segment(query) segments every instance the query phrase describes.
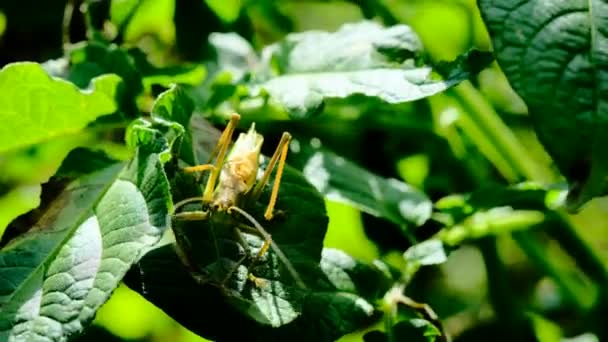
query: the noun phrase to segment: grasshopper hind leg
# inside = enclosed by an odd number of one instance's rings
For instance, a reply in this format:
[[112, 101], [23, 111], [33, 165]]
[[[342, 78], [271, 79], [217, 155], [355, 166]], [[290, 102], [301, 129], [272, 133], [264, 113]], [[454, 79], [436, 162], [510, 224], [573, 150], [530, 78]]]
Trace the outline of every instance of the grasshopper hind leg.
[[282, 175], [289, 147], [289, 143], [291, 139], [291, 134], [284, 132], [278, 145], [274, 152], [262, 177], [253, 190], [251, 197], [251, 201], [254, 202], [258, 200], [264, 187], [268, 183], [271, 173], [277, 165], [277, 171], [275, 177], [270, 199], [265, 211], [264, 216], [266, 220], [271, 220], [274, 216], [274, 207], [276, 203]]
[[299, 274], [295, 269], [293, 265], [274, 241], [271, 236], [259, 223], [259, 222], [248, 213], [239, 207], [231, 206], [228, 211], [234, 210], [244, 217], [253, 225], [253, 229], [264, 238], [263, 244], [256, 256], [254, 260], [261, 258], [270, 248], [285, 267], [293, 279], [300, 288], [305, 289], [306, 287]]

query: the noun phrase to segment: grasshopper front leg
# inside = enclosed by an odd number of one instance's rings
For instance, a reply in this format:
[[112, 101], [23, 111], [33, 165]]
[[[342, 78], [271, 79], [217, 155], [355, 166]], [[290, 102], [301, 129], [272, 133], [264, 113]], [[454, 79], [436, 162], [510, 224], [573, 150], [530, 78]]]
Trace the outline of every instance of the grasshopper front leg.
[[186, 221], [198, 221], [205, 220], [209, 217], [209, 213], [210, 212], [206, 211], [196, 210], [198, 211], [190, 211], [178, 213], [173, 215], [174, 218], [179, 220]]

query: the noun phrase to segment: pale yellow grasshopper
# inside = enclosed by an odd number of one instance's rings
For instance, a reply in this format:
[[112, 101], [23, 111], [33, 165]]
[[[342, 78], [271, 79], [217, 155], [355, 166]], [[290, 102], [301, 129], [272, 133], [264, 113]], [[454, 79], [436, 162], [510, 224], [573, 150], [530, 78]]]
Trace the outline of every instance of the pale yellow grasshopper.
[[[305, 287], [294, 267], [261, 224], [243, 208], [258, 201], [269, 180], [273, 169], [277, 167], [271, 194], [264, 215], [264, 220], [271, 221], [275, 215], [275, 208], [286, 157], [291, 137], [289, 133], [283, 133], [280, 141], [264, 172], [258, 180], [259, 162], [263, 137], [257, 132], [253, 123], [247, 133], [241, 133], [228, 154], [232, 136], [240, 118], [239, 114], [233, 114], [210, 157], [209, 163], [185, 168], [183, 170], [188, 173], [204, 171], [210, 171], [202, 196], [187, 198], [175, 204], [173, 220], [190, 221], [202, 221], [209, 220], [227, 230], [234, 232], [233, 237], [248, 252], [240, 258], [216, 285], [223, 285], [237, 268], [247, 259], [254, 261], [265, 255], [270, 247], [283, 264], [298, 286]], [[254, 232], [263, 238], [264, 242], [255, 256], [247, 255], [249, 250], [243, 238], [243, 230], [249, 233]], [[179, 246], [191, 243], [178, 232], [175, 233], [181, 261], [192, 270], [197, 268], [184, 250], [180, 250]], [[196, 202], [202, 203], [201, 210], [178, 211], [184, 206]], [[261, 282], [250, 272], [248, 278], [259, 286]], [[245, 219], [250, 225], [244, 224], [236, 218], [235, 214]], [[201, 282], [214, 282], [198, 277]]]

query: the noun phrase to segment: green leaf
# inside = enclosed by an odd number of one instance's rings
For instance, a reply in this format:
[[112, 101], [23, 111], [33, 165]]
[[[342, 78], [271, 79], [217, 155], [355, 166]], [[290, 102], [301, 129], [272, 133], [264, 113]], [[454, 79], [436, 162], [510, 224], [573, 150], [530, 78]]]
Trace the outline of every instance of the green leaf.
[[204, 0], [207, 4], [216, 14], [219, 17], [225, 22], [233, 22], [237, 20], [241, 11], [243, 5], [241, 0]]
[[8, 185], [10, 193], [1, 199], [4, 203], [3, 207], [7, 208], [0, 217], [0, 236], [2, 236], [8, 223], [18, 216], [39, 205], [40, 183], [46, 182], [56, 171], [64, 157], [76, 146], [88, 144], [95, 140], [93, 133], [85, 127], [100, 117], [113, 112], [118, 108], [115, 99], [119, 89], [120, 79], [114, 75], [105, 75], [92, 80], [91, 89], [81, 91], [68, 82], [50, 77], [39, 64], [31, 63], [16, 63], [6, 66], [0, 73], [0, 82], [5, 90], [0, 95], [0, 132], [3, 138], [0, 144], [0, 182]]
[[82, 87], [89, 83], [91, 79], [99, 75], [107, 73], [113, 73], [119, 75], [122, 79], [125, 85], [125, 91], [123, 96], [120, 101], [121, 109], [134, 116], [138, 112], [135, 103], [136, 96], [140, 94], [143, 88], [141, 75], [137, 69], [133, 60], [125, 50], [115, 45], [105, 45], [99, 42], [85, 42], [79, 44], [73, 45], [69, 53], [70, 68], [68, 76], [68, 79], [78, 86]]
[[[234, 211], [220, 219], [197, 221], [192, 222], [175, 220], [172, 228], [178, 244], [161, 247], [148, 253], [125, 280], [127, 284], [188, 328], [202, 336], [218, 340], [247, 336], [255, 340], [291, 338], [333, 340], [368, 323], [375, 317], [373, 308], [365, 299], [379, 296], [377, 290], [385, 279], [380, 268], [364, 266], [345, 255], [321, 251], [327, 223], [323, 199], [303, 176], [290, 167], [286, 167], [281, 182], [276, 209], [278, 215], [271, 221], [264, 220], [263, 213], [269, 198], [270, 187], [265, 188], [259, 201], [242, 207], [264, 226], [306, 286], [301, 288], [272, 248], [260, 258], [252, 259], [259, 251], [264, 240], [241, 225], [241, 238], [233, 228], [238, 224], [252, 225]], [[197, 158], [205, 160], [219, 134], [216, 130], [192, 120]], [[185, 175], [178, 174], [172, 179], [174, 199], [178, 200], [200, 195], [200, 187]], [[231, 321], [239, 326], [238, 331], [222, 328], [221, 322]], [[324, 273], [341, 275], [340, 279], [352, 278], [341, 283], [335, 277], [330, 280]], [[249, 255], [237, 268], [238, 260], [245, 255]], [[262, 158], [261, 169], [266, 167], [267, 158]], [[355, 288], [348, 288], [345, 283], [357, 284]], [[200, 307], [214, 308], [210, 310], [195, 309]], [[192, 209], [200, 208], [200, 204], [194, 204]], [[255, 276], [256, 281], [250, 280], [250, 275]], [[185, 301], [193, 305], [182, 306]], [[363, 299], [358, 291], [365, 293]], [[200, 135], [205, 141], [198, 141]]]
[[170, 44], [174, 43], [175, 39], [175, 27], [173, 23], [173, 17], [175, 5], [173, 0], [113, 0], [111, 4], [110, 13], [110, 18], [112, 22], [117, 28], [118, 38], [123, 38], [122, 41], [136, 44], [144, 36], [152, 37], [159, 40], [161, 43]]
[[443, 263], [447, 261], [447, 252], [443, 243], [439, 240], [432, 239], [417, 244], [407, 249], [404, 253], [404, 258], [409, 262], [416, 263], [423, 266], [430, 265], [435, 265]]
[[[60, 167], [55, 174], [56, 177], [62, 177], [75, 178], [93, 173], [98, 170], [100, 170], [110, 166], [118, 161], [112, 158], [102, 151], [79, 147], [71, 151], [70, 152], [63, 161]], [[86, 164], [82, 162], [86, 160]]]
[[493, 185], [483, 187], [476, 191], [465, 195], [451, 195], [439, 200], [435, 205], [440, 213], [436, 215], [437, 220], [447, 227], [437, 235], [441, 240], [449, 245], [459, 244], [466, 240], [507, 233], [531, 228], [551, 217], [550, 210], [559, 207], [565, 196], [565, 191], [559, 187], [548, 187], [529, 182], [506, 187]]
[[[225, 292], [214, 286], [208, 285], [202, 286], [194, 281], [177, 256], [173, 246], [167, 245], [151, 251], [125, 276], [125, 283], [190, 330], [203, 337], [215, 340], [237, 340], [246, 335], [248, 340], [257, 341], [280, 340], [305, 341], [319, 340], [324, 341], [334, 341], [345, 334], [364, 327], [377, 318], [374, 309], [366, 300], [351, 292], [333, 288], [322, 273], [316, 273], [315, 280], [303, 298], [301, 311], [298, 317], [290, 323], [277, 327], [263, 325], [238, 309], [226, 296]], [[336, 262], [323, 260], [321, 264], [331, 265], [331, 273], [338, 274], [340, 266]], [[343, 272], [351, 273], [353, 269], [347, 265]], [[232, 326], [239, 329], [227, 328], [226, 321]]]
[[119, 28], [126, 26], [142, 2], [142, 0], [112, 0], [110, 7], [110, 16], [111, 22]]
[[[450, 65], [447, 80], [435, 80], [430, 78], [432, 66], [418, 66], [416, 60], [423, 49], [418, 37], [407, 25], [397, 25], [385, 28], [373, 22], [364, 21], [356, 24], [346, 24], [334, 33], [315, 31], [288, 34], [283, 41], [267, 47], [262, 52], [262, 61], [264, 68], [250, 85], [250, 96], [269, 94], [271, 102], [275, 102], [286, 109], [291, 116], [297, 118], [306, 117], [319, 112], [326, 99], [341, 99], [356, 95], [371, 97], [393, 104], [413, 101], [427, 97], [442, 91], [469, 77], [471, 73], [464, 69], [458, 69], [467, 63], [454, 63]], [[478, 67], [483, 68], [488, 63], [487, 58]], [[483, 59], [475, 58], [477, 62]]]
[[341, 250], [330, 248], [324, 248], [322, 252], [322, 258], [320, 264], [321, 269], [327, 278], [335, 288], [341, 291], [357, 294], [362, 297], [370, 301], [375, 300], [383, 296], [392, 284], [392, 277], [381, 264], [369, 265], [358, 261]]
[[0, 278], [8, 280], [0, 283], [0, 340], [8, 339], [16, 341], [47, 340], [63, 340], [80, 332], [93, 318], [97, 309], [105, 302], [132, 264], [160, 239], [169, 222], [168, 215], [172, 205], [168, 181], [163, 171], [164, 155], [172, 143], [152, 128], [163, 123], [154, 123], [144, 127], [136, 124], [132, 125], [128, 134], [136, 149], [134, 157], [126, 165], [116, 164], [78, 179], [66, 187], [36, 224], [27, 232], [10, 241], [0, 252]]
[[[272, 249], [260, 257], [255, 258], [263, 244], [262, 238], [246, 229], [242, 225], [251, 226], [252, 223], [244, 219], [237, 213], [233, 213], [222, 218], [221, 214], [202, 221], [175, 221], [172, 227], [181, 253], [186, 256], [186, 262], [194, 276], [202, 282], [222, 283], [231, 303], [252, 318], [263, 324], [274, 326], [281, 326], [289, 323], [300, 315], [307, 291], [301, 288], [298, 282]], [[323, 200], [313, 187], [298, 172], [287, 166], [283, 174], [276, 207], [280, 214], [271, 221], [266, 220], [263, 215], [270, 196], [271, 187], [266, 186], [258, 202], [248, 205], [243, 205], [242, 209], [246, 211], [262, 224], [273, 240], [295, 269], [297, 274], [305, 283], [307, 278], [315, 279], [319, 272], [316, 268], [321, 258], [322, 245], [328, 222]], [[173, 190], [184, 196], [190, 188], [191, 194], [186, 197], [200, 196], [197, 189], [192, 187], [191, 183], [176, 183]], [[249, 273], [261, 281], [261, 285], [249, 281]], [[264, 170], [268, 160], [264, 159], [260, 166]], [[240, 225], [240, 234], [234, 229]], [[242, 239], [248, 248], [238, 242]], [[201, 209], [200, 204], [191, 209]], [[239, 260], [244, 257], [244, 261], [239, 264]]]
[[59, 138], [78, 133], [90, 123], [100, 116], [113, 113], [117, 108], [115, 99], [120, 79], [114, 75], [106, 75], [93, 79], [91, 83], [91, 89], [82, 91], [70, 83], [63, 80], [49, 77], [39, 64], [28, 62], [20, 62], [7, 65], [0, 70], [0, 116], [2, 120], [0, 126], [0, 153]]
[[215, 61], [219, 70], [229, 72], [232, 76], [233, 81], [241, 80], [245, 74], [259, 68], [259, 59], [254, 49], [248, 41], [236, 33], [212, 33], [209, 37], [209, 43], [215, 53]]
[[388, 179], [377, 176], [328, 150], [321, 147], [321, 143], [318, 139], [314, 138], [308, 141], [294, 139], [291, 144], [288, 159], [290, 164], [302, 170], [303, 174], [312, 185], [327, 198], [333, 201], [347, 203], [363, 211], [372, 215], [385, 218], [397, 224], [411, 223], [417, 225], [421, 225], [430, 217], [432, 210], [432, 203], [423, 193], [396, 179]]
[[186, 130], [181, 134], [182, 139], [181, 144], [181, 149], [179, 152], [180, 158], [190, 165], [195, 165], [197, 162], [192, 147], [192, 136], [189, 129], [190, 125], [190, 121], [194, 108], [194, 104], [188, 95], [179, 86], [173, 85], [170, 89], [160, 94], [155, 101], [151, 113], [154, 118], [161, 118], [169, 122], [173, 122], [182, 126]]
[[526, 102], [540, 140], [554, 160], [562, 173], [572, 185], [567, 205], [572, 209], [576, 209], [593, 197], [605, 193], [608, 188], [606, 181], [608, 164], [604, 149], [607, 141], [608, 91], [608, 34], [602, 29], [608, 25], [608, 4], [602, 1], [569, 1], [557, 2], [544, 0], [516, 1], [501, 0], [497, 1], [479, 0], [481, 13], [490, 33], [498, 61], [514, 89]]
[[185, 84], [194, 86], [200, 84], [205, 78], [206, 74], [206, 70], [202, 65], [196, 64], [184, 64], [164, 66], [160, 67], [155, 65], [149, 61], [147, 56], [142, 50], [135, 48], [131, 48], [128, 52], [142, 78], [143, 85], [146, 90], [150, 90], [152, 85], [160, 85], [168, 88], [173, 84]]

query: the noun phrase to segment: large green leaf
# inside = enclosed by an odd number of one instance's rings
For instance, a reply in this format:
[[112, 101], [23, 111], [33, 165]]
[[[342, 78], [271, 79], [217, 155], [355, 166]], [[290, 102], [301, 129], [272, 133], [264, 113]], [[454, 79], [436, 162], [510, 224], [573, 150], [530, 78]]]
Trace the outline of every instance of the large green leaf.
[[125, 277], [126, 284], [156, 305], [190, 330], [204, 337], [218, 341], [241, 340], [244, 336], [253, 341], [283, 340], [302, 341], [333, 341], [345, 334], [364, 327], [376, 318], [375, 310], [367, 301], [356, 294], [353, 289], [375, 288], [380, 291], [383, 281], [380, 271], [357, 262], [339, 252], [331, 251], [324, 251], [321, 263], [323, 270], [315, 272], [315, 281], [310, 283], [310, 288], [303, 296], [301, 309], [297, 318], [290, 323], [277, 327], [261, 324], [230, 303], [225, 293], [213, 286], [202, 286], [196, 283], [184, 268], [171, 245], [167, 245], [148, 253]]
[[[321, 251], [327, 223], [323, 199], [301, 174], [287, 166], [283, 175], [276, 208], [277, 216], [269, 222], [262, 217], [271, 187], [265, 187], [259, 202], [243, 206], [272, 236], [273, 240], [293, 266], [304, 286], [296, 280], [272, 248], [261, 259], [246, 258], [242, 264], [235, 268], [236, 262], [246, 253], [252, 256], [257, 255], [263, 240], [246, 230], [242, 230], [243, 246], [234, 230], [237, 224], [252, 225], [234, 211], [220, 219], [218, 213], [214, 219], [188, 222], [174, 220], [173, 229], [178, 244], [161, 247], [148, 253], [126, 279], [126, 283], [191, 330], [208, 338], [227, 340], [246, 335], [255, 340], [278, 339], [302, 335], [302, 340], [314, 339], [332, 340], [365, 324], [373, 318], [374, 309], [365, 299], [371, 300], [378, 297], [389, 284], [380, 269], [368, 267], [337, 251]], [[209, 140], [216, 140], [218, 135], [216, 131], [203, 125], [203, 129], [192, 119], [193, 139], [198, 160], [206, 160], [213, 145]], [[187, 174], [177, 173], [171, 182], [175, 201], [200, 195], [200, 189]], [[221, 322], [231, 321], [240, 327], [238, 331], [222, 328]], [[183, 210], [200, 209], [200, 203]], [[261, 169], [265, 169], [267, 158], [262, 158]], [[250, 274], [255, 276], [255, 282], [248, 278]]]
[[[284, 40], [263, 49], [260, 59], [248, 58], [243, 42], [238, 42], [233, 35], [213, 35], [212, 45], [224, 52], [229, 51], [225, 48], [239, 46], [238, 50], [240, 58], [239, 67], [232, 60], [227, 70], [241, 70], [249, 66], [253, 77], [247, 84], [249, 97], [269, 97], [270, 103], [282, 108], [291, 116], [297, 118], [306, 117], [319, 112], [326, 100], [346, 98], [355, 95], [371, 97], [393, 104], [414, 101], [442, 91], [469, 77], [471, 73], [468, 67], [458, 71], [465, 63], [444, 64], [448, 76], [445, 80], [431, 79], [432, 67], [428, 65], [420, 66], [417, 60], [422, 51], [422, 46], [416, 34], [407, 25], [397, 25], [385, 28], [375, 22], [364, 22], [343, 25], [338, 31], [332, 33], [317, 31], [288, 34]], [[482, 54], [475, 54], [470, 56], [480, 70], [491, 60]], [[226, 60], [219, 59], [220, 64]], [[223, 52], [220, 57], [227, 56]]]
[[533, 118], [540, 139], [562, 172], [571, 183], [572, 189], [568, 203], [574, 210], [591, 198], [606, 192], [608, 165], [604, 147], [607, 141], [608, 131], [608, 34], [605, 29], [608, 25], [608, 4], [604, 1], [576, 0], [572, 1], [534, 0], [511, 1], [507, 0], [479, 0], [480, 9], [491, 35], [498, 61], [516, 92], [524, 99]]
[[164, 127], [162, 123], [145, 124], [141, 121], [132, 125], [128, 133], [130, 143], [135, 149], [135, 155], [126, 165], [116, 164], [78, 179], [72, 183], [55, 199], [46, 212], [30, 230], [9, 242], [0, 252], [0, 311], [0, 339], [16, 341], [60, 341], [78, 333], [92, 320], [96, 311], [107, 299], [133, 263], [158, 241], [169, 223], [168, 214], [172, 204], [168, 181], [163, 170], [163, 163], [168, 160], [168, 151], [179, 131], [167, 138], [154, 127]]
[[80, 90], [68, 82], [50, 77], [39, 64], [32, 63], [13, 63], [0, 70], [0, 85], [3, 90], [0, 96], [0, 133], [2, 137], [0, 144], [0, 182], [9, 186], [8, 193], [0, 198], [5, 209], [0, 216], [0, 236], [2, 236], [8, 223], [18, 216], [39, 205], [40, 183], [46, 182], [55, 172], [69, 151], [79, 145], [87, 144], [94, 140], [94, 135], [85, 127], [101, 116], [114, 112], [117, 107], [115, 99], [120, 89], [120, 79], [114, 75], [104, 75], [92, 80], [90, 89]]
[[412, 223], [416, 225], [421, 225], [430, 217], [432, 210], [432, 204], [425, 194], [406, 184], [396, 179], [387, 179], [374, 174], [322, 147], [318, 139], [314, 138], [306, 141], [294, 139], [291, 144], [289, 159], [290, 164], [302, 170], [303, 174], [312, 185], [327, 198], [331, 200], [350, 204], [369, 214], [387, 219], [397, 224]]
[[[264, 324], [275, 326], [280, 326], [291, 322], [300, 315], [308, 291], [300, 286], [299, 279], [295, 279], [272, 248], [262, 258], [254, 259], [263, 244], [262, 238], [245, 230], [241, 233], [247, 247], [243, 248], [235, 229], [240, 224], [253, 225], [237, 213], [223, 216], [219, 213], [211, 219], [200, 221], [175, 221], [172, 226], [181, 253], [186, 256], [188, 266], [195, 277], [213, 283], [222, 283], [230, 302], [252, 318]], [[270, 221], [264, 219], [263, 214], [269, 199], [271, 187], [266, 186], [258, 202], [242, 207], [248, 212], [271, 234], [274, 241], [292, 265], [300, 278], [306, 284], [308, 279], [314, 280], [318, 272], [316, 268], [321, 257], [322, 244], [328, 222], [322, 197], [316, 191], [300, 174], [287, 166], [281, 179], [281, 184], [276, 207], [279, 213], [277, 217]], [[181, 183], [177, 180], [174, 186], [175, 199], [188, 193], [186, 188], [192, 189], [189, 196], [197, 196], [197, 190], [192, 188], [191, 183]], [[263, 282], [261, 286], [252, 282], [247, 278], [250, 273]], [[239, 266], [237, 261], [246, 254], [246, 258]], [[235, 270], [232, 277], [226, 278], [231, 270]], [[260, 165], [264, 170], [267, 159]], [[200, 208], [200, 204], [191, 209]]]
[[[92, 79], [92, 89], [82, 91], [70, 83], [63, 80], [49, 77], [39, 64], [28, 62], [20, 62], [7, 65], [0, 72], [0, 133], [0, 153], [12, 150], [78, 133], [88, 124], [100, 116], [113, 113], [117, 108], [115, 100], [120, 79], [114, 75], [107, 75]], [[88, 79], [84, 86], [88, 84]]]

